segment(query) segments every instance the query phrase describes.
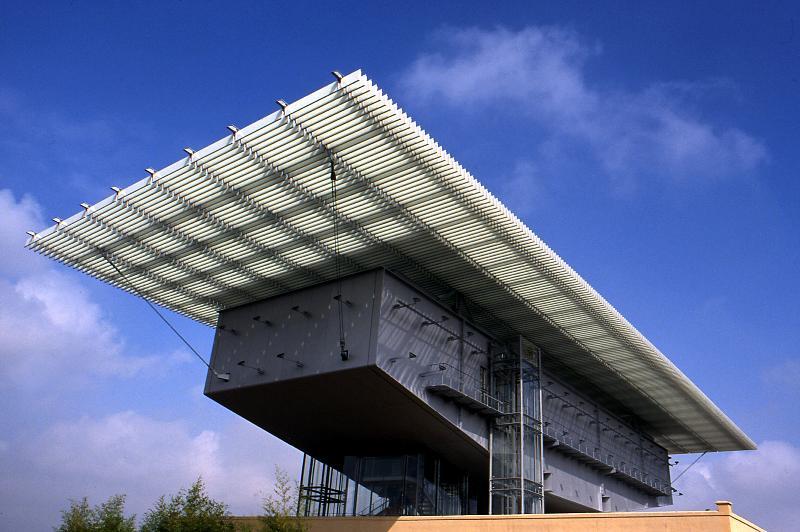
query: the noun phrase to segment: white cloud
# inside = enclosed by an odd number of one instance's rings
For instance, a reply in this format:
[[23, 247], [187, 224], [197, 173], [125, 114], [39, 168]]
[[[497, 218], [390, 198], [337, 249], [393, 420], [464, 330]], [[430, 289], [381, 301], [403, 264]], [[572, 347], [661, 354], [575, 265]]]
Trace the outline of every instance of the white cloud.
[[767, 159], [767, 150], [760, 141], [737, 128], [716, 126], [691, 110], [690, 99], [708, 87], [709, 83], [658, 83], [641, 90], [608, 90], [593, 86], [586, 78], [586, 61], [600, 53], [599, 47], [587, 45], [575, 32], [555, 27], [529, 27], [517, 32], [502, 28], [492, 30], [470, 29], [451, 29], [440, 33], [443, 51], [421, 55], [403, 77], [404, 88], [416, 98], [469, 108], [490, 104], [496, 107], [506, 104], [533, 120], [554, 138], [582, 144], [619, 189], [630, 189], [639, 180], [655, 177], [683, 180], [695, 178], [714, 179], [750, 173]]
[[238, 418], [223, 432], [192, 428], [183, 421], [163, 421], [131, 411], [124, 411], [97, 419], [84, 417], [74, 421], [57, 423], [43, 432], [29, 445], [11, 448], [0, 456], [4, 477], [0, 481], [0, 495], [5, 508], [0, 518], [0, 528], [24, 522], [27, 530], [46, 530], [57, 522], [60, 510], [70, 498], [89, 497], [94, 504], [115, 493], [127, 493], [127, 510], [141, 516], [160, 495], [173, 493], [202, 476], [211, 496], [227, 503], [235, 514], [259, 514], [262, 497], [272, 488], [274, 464], [279, 464], [294, 476], [298, 474], [298, 452], [260, 429]]
[[43, 261], [32, 252], [26, 251], [23, 247], [28, 238], [25, 231], [32, 230], [37, 231], [43, 226], [41, 210], [38, 204], [29, 196], [23, 196], [18, 202], [11, 191], [6, 189], [0, 189], [0, 277], [15, 277], [25, 273], [42, 270], [44, 266]]
[[0, 355], [3, 359], [0, 374], [20, 387], [31, 389], [46, 385], [61, 388], [67, 385], [84, 386], [88, 378], [115, 376], [129, 377], [158, 362], [156, 357], [134, 357], [124, 355], [125, 346], [115, 327], [104, 318], [100, 309], [90, 298], [78, 282], [61, 273], [47, 271], [12, 282], [0, 279], [0, 297], [5, 303], [0, 308]]
[[525, 212], [542, 204], [546, 195], [546, 191], [543, 183], [539, 176], [538, 168], [533, 161], [526, 159], [517, 161], [499, 188], [498, 192], [510, 209], [515, 212]]
[[115, 326], [106, 319], [102, 310], [92, 299], [79, 281], [54, 269], [45, 259], [24, 248], [24, 229], [43, 226], [39, 207], [33, 199], [25, 197], [17, 201], [9, 190], [0, 190], [0, 301], [0, 360], [0, 376], [16, 387], [30, 390], [43, 388], [62, 389], [67, 386], [81, 387], [94, 377], [129, 377], [160, 362], [176, 363], [180, 357], [172, 354], [155, 354], [147, 356], [132, 356], [125, 354], [126, 346]]
[[[129, 174], [131, 168], [124, 162], [139, 159], [130, 155], [152, 140], [151, 127], [137, 116], [125, 116], [118, 113], [97, 115], [95, 110], [74, 108], [71, 114], [63, 108], [49, 107], [44, 101], [32, 101], [25, 93], [0, 82], [0, 120], [5, 126], [0, 132], [0, 156], [4, 161], [4, 172], [24, 173], [26, 180], [46, 183], [51, 193], [63, 193], [74, 199], [74, 205], [81, 201], [94, 202], [99, 189], [98, 176], [121, 176]], [[103, 181], [103, 187], [118, 183]]]
[[794, 359], [788, 359], [774, 366], [765, 369], [762, 375], [763, 382], [772, 389], [785, 392], [796, 393], [800, 393], [800, 360]]
[[[787, 442], [779, 441], [763, 441], [757, 451], [725, 453], [720, 456], [707, 456], [674, 484], [685, 495], [675, 497], [675, 504], [665, 510], [687, 509], [694, 510], [713, 509], [715, 500], [729, 500], [733, 502], [734, 512], [769, 530], [794, 530], [796, 525], [796, 495], [800, 489], [800, 448]], [[690, 463], [689, 457], [682, 457], [681, 462]]]
[[[177, 492], [202, 474], [212, 495], [230, 504], [234, 513], [258, 513], [261, 493], [270, 489], [275, 462], [297, 467], [296, 451], [239, 418], [221, 433], [183, 420], [162, 420], [132, 411], [52, 422], [48, 406], [67, 392], [79, 391], [77, 406], [91, 412], [104, 412], [104, 402], [114, 396], [84, 393], [88, 385], [124, 378], [135, 384], [135, 378], [163, 372], [163, 367], [195, 362], [185, 350], [134, 356], [123, 335], [94, 299], [81, 278], [64, 271], [46, 259], [24, 248], [25, 230], [43, 227], [39, 205], [30, 197], [18, 199], [8, 190], [0, 190], [0, 306], [0, 377], [5, 381], [13, 414], [27, 412], [24, 424], [12, 424], [0, 442], [0, 530], [51, 530], [69, 498], [89, 497], [95, 504], [115, 493], [127, 493], [130, 511], [142, 514], [159, 495]], [[49, 401], [39, 400], [47, 392]]]

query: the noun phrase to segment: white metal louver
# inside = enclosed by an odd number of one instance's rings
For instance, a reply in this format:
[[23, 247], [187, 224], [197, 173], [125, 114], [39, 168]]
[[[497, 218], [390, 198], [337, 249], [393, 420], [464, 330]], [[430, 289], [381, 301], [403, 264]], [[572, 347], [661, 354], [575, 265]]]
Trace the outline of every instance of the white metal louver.
[[[29, 239], [30, 248], [126, 290], [132, 290], [107, 261], [117, 264], [138, 292], [154, 302], [213, 326], [217, 311], [335, 278], [333, 220], [337, 218], [343, 274], [384, 266], [402, 274], [436, 296], [444, 297], [454, 289], [465, 296], [473, 321], [488, 328], [519, 332], [546, 350], [548, 359], [642, 419], [651, 435], [671, 452], [755, 449], [753, 442], [654, 346], [528, 228], [426, 134], [360, 71], [356, 71], [130, 186]], [[338, 175], [338, 201], [335, 210], [330, 197], [329, 163], [332, 158]]]

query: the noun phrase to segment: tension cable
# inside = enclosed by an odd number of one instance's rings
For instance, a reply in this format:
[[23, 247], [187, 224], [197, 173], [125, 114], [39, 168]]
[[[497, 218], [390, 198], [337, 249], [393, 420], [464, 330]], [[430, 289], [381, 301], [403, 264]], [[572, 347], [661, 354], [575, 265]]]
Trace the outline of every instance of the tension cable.
[[702, 458], [706, 455], [708, 451], [705, 451], [700, 455], [675, 478], [672, 482], [673, 485], [687, 472]]
[[334, 247], [337, 290], [337, 294], [335, 298], [338, 304], [339, 324], [339, 339], [340, 355], [343, 362], [349, 359], [349, 352], [346, 348], [342, 294], [341, 271], [339, 243], [338, 222], [336, 176], [334, 159], [331, 151], [329, 149], [328, 153], [330, 165], [330, 174], [331, 194], [333, 211]]
[[219, 373], [214, 369], [210, 365], [189, 342], [171, 323], [158, 309], [158, 308], [140, 293], [126, 276], [109, 257], [107, 253], [102, 253], [103, 258], [106, 260], [125, 282], [134, 294], [144, 300], [147, 304], [167, 326], [218, 379], [225, 381], [230, 381], [230, 373]]

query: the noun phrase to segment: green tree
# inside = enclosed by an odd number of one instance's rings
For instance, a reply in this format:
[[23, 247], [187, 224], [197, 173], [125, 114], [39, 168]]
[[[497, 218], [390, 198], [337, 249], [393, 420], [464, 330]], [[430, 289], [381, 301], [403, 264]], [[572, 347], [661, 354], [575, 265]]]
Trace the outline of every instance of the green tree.
[[187, 489], [182, 489], [168, 500], [162, 495], [152, 509], [146, 511], [140, 532], [233, 532], [236, 528], [230, 520], [230, 516], [226, 504], [214, 500], [207, 495], [201, 477]]
[[78, 501], [70, 501], [70, 508], [62, 511], [62, 521], [60, 526], [54, 530], [58, 532], [135, 532], [135, 516], [125, 517], [124, 513], [125, 495], [113, 495], [106, 502], [91, 508], [86, 497]]
[[276, 465], [275, 472], [275, 484], [272, 494], [266, 497], [263, 504], [264, 515], [261, 519], [267, 532], [305, 532], [308, 528], [298, 514], [299, 486], [291, 480], [288, 474]]
[[70, 507], [66, 510], [62, 510], [62, 521], [60, 526], [54, 529], [58, 532], [88, 532], [92, 530], [93, 522], [92, 510], [85, 496], [81, 501], [70, 500]]

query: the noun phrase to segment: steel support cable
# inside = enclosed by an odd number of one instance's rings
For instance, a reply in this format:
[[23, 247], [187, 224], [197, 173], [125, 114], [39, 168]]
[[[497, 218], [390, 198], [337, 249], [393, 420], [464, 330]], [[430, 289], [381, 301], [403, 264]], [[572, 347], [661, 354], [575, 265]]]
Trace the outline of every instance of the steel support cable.
[[[133, 263], [119, 256], [112, 251], [98, 246], [77, 235], [72, 234], [68, 228], [60, 228], [59, 232], [71, 241], [97, 254], [85, 256], [73, 256], [63, 252], [42, 247], [41, 252], [69, 264], [79, 270], [91, 273], [91, 269], [85, 263], [103, 256], [111, 256], [117, 263], [122, 263], [129, 269], [146, 278], [157, 285], [179, 293], [190, 301], [198, 304], [210, 306], [218, 309], [223, 306], [221, 302], [213, 298], [199, 294], [182, 286], [180, 281], [171, 281], [153, 272], [142, 266]], [[118, 277], [109, 275], [105, 278], [94, 275], [107, 283], [123, 285], [117, 281]], [[176, 265], [173, 259], [167, 257], [172, 265]], [[175, 305], [178, 309], [182, 309], [182, 305]], [[188, 309], [180, 312], [189, 314]], [[149, 296], [149, 292], [139, 292]]]
[[[139, 238], [119, 229], [114, 225], [96, 215], [88, 215], [88, 219], [126, 244], [156, 259], [163, 259], [169, 261], [174, 266], [189, 275], [204, 282], [218, 290], [234, 294], [238, 294], [246, 299], [252, 297], [250, 293], [233, 285], [218, 280], [206, 273], [188, 264], [183, 260], [172, 253], [161, 251], [145, 242]], [[135, 206], [133, 206], [133, 211], [168, 236], [179, 238], [186, 242], [198, 242], [196, 249], [223, 266], [236, 265], [236, 261], [227, 258], [169, 225], [154, 218]]]
[[[334, 247], [336, 272], [337, 294], [336, 298], [338, 305], [338, 315], [340, 356], [343, 362], [349, 359], [349, 352], [346, 348], [344, 325], [343, 303], [341, 275], [340, 256], [338, 226], [338, 216], [334, 215], [333, 219], [334, 239]], [[334, 213], [338, 212], [337, 207], [337, 189], [335, 167], [334, 159], [330, 156], [330, 178], [332, 205]]]
[[[286, 171], [279, 168], [262, 156], [256, 153], [252, 156], [266, 168], [270, 169], [274, 174], [282, 179], [281, 184], [284, 188], [290, 189], [291, 193], [315, 204], [317, 212], [326, 214], [332, 220], [340, 220], [352, 229], [354, 233], [366, 244], [380, 246], [410, 266], [420, 271], [425, 271], [412, 260], [392, 246], [366, 229], [361, 223], [339, 212], [333, 210], [328, 201], [305, 185], [300, 183]], [[356, 271], [363, 271], [366, 267], [339, 253], [341, 260], [347, 260]], [[322, 244], [327, 254], [333, 258], [337, 255], [326, 246]], [[439, 282], [440, 287], [444, 285], [440, 280]], [[239, 141], [242, 145], [246, 147], [243, 142]]]
[[[236, 204], [256, 215], [262, 216], [274, 222], [277, 226], [310, 245], [321, 254], [332, 258], [337, 256], [330, 247], [310, 233], [296, 226], [281, 215], [264, 206], [238, 187], [229, 183], [223, 178], [208, 170], [204, 170], [201, 175], [209, 180], [224, 193], [232, 195], [236, 200]], [[240, 149], [242, 153], [257, 165], [263, 169], [265, 174], [271, 174], [283, 181], [278, 184], [285, 188], [284, 182], [290, 183], [295, 194], [314, 201], [318, 206], [325, 203], [314, 194], [308, 191], [303, 187], [300, 191], [294, 184], [293, 178], [287, 173], [250, 148], [238, 138], [235, 142]], [[364, 271], [364, 266], [354, 260], [341, 256], [341, 259], [346, 261], [351, 268], [357, 271]]]
[[230, 380], [230, 373], [219, 373], [213, 368], [209, 364], [190, 343], [172, 324], [158, 309], [155, 305], [146, 298], [140, 294], [136, 288], [125, 275], [110, 258], [108, 255], [101, 250], [102, 256], [128, 285], [131, 291], [146, 302], [147, 304], [167, 326], [192, 352], [208, 369], [217, 378], [226, 382]]
[[688, 466], [671, 482], [673, 486], [678, 480], [682, 477], [701, 459], [709, 452], [705, 451], [701, 454]]
[[[152, 257], [156, 260], [166, 261], [192, 278], [198, 279], [223, 292], [238, 293], [242, 296], [249, 297], [249, 293], [232, 285], [226, 284], [213, 278], [205, 272], [187, 264], [179, 257], [174, 254], [159, 250], [110, 223], [98, 214], [90, 213], [83, 217], [101, 230], [110, 234], [115, 238]], [[222, 256], [188, 235], [153, 216], [149, 214], [142, 208], [135, 205], [124, 199], [117, 199], [116, 204], [123, 207], [129, 212], [161, 231], [164, 235], [196, 248], [205, 255], [217, 261], [220, 265], [227, 266], [236, 262]], [[82, 240], [75, 235], [69, 235], [74, 239]], [[61, 232], [66, 234], [66, 229], [61, 228]], [[147, 263], [143, 268], [151, 264]], [[83, 245], [94, 245], [85, 243]]]

